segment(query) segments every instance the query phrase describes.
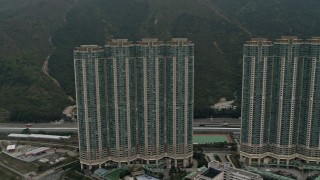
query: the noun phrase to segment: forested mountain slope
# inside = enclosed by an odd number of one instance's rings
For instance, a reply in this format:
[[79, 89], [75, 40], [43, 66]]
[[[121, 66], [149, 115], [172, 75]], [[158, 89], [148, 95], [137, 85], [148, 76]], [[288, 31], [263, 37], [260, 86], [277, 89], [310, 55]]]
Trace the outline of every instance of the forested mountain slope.
[[[72, 103], [67, 98], [67, 94], [74, 97], [73, 48], [82, 44], [95, 44], [104, 45], [105, 41], [112, 38], [127, 38], [134, 41], [143, 38], [152, 37], [166, 40], [175, 37], [188, 37], [195, 43], [195, 107], [207, 107], [216, 102], [222, 96], [233, 98], [235, 91], [240, 97], [241, 83], [241, 72], [242, 48], [244, 41], [252, 37], [263, 37], [274, 38], [283, 35], [297, 35], [303, 38], [320, 35], [320, 0], [307, 0], [303, 1], [293, 0], [152, 0], [16, 0], [0, 0], [0, 109], [5, 109], [11, 112], [13, 119], [25, 120], [26, 117], [42, 119], [55, 119], [66, 105]], [[49, 61], [49, 73], [60, 83], [61, 89], [52, 80], [41, 72], [41, 67], [46, 58], [52, 51], [53, 53]], [[52, 36], [53, 49], [47, 40]]]
[[54, 34], [53, 43], [57, 48], [50, 61], [50, 69], [53, 74], [61, 83], [69, 95], [74, 93], [73, 77], [73, 67], [72, 51], [74, 47], [83, 44], [96, 44], [103, 45], [107, 39], [114, 38], [127, 38], [134, 41], [142, 38], [151, 37], [167, 40], [173, 37], [186, 37], [192, 40], [195, 44], [195, 102], [197, 107], [202, 106], [207, 106], [216, 102], [219, 97], [225, 96], [233, 98], [233, 94], [241, 85], [241, 59], [242, 43], [249, 37], [248, 33], [215, 12], [211, 7], [199, 0], [135, 0], [97, 0], [93, 1], [79, 0], [67, 16], [67, 24], [56, 33]]
[[63, 25], [63, 15], [69, 7], [71, 2], [63, 0], [13, 0], [0, 0], [0, 109], [5, 109], [11, 112], [11, 118], [17, 120], [23, 121], [36, 120], [46, 120], [57, 119], [61, 117], [61, 113], [63, 108], [70, 103], [65, 93], [62, 88], [58, 87], [46, 76], [41, 71], [42, 64], [51, 52], [51, 48], [48, 40], [51, 35]]

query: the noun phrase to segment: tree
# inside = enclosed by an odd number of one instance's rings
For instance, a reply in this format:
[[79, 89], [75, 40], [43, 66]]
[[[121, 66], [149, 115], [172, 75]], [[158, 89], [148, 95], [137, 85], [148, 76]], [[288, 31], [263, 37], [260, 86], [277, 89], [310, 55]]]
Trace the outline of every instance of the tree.
[[121, 172], [119, 176], [120, 179], [123, 179], [125, 176], [130, 175], [130, 171], [126, 170], [126, 171]]
[[21, 134], [30, 134], [30, 129], [28, 128], [24, 129], [21, 131]]

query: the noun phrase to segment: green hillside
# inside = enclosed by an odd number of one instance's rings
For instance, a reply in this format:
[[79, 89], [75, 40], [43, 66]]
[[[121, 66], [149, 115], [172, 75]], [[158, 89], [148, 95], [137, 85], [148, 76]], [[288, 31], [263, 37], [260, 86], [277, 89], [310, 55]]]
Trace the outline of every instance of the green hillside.
[[48, 40], [52, 33], [63, 25], [63, 15], [67, 10], [70, 3], [63, 0], [51, 0], [47, 1], [41, 0], [17, 0], [13, 1], [9, 0], [0, 0], [0, 68], [0, 107], [11, 112], [11, 119], [20, 121], [39, 120], [47, 120], [59, 118], [63, 108], [69, 103], [66, 95], [62, 89], [58, 87], [46, 76], [41, 71], [42, 64], [51, 51], [51, 48]]
[[295, 35], [303, 38], [307, 38], [311, 36], [319, 36], [320, 24], [320, 13], [319, 9], [320, 5], [320, 1], [314, 0], [306, 0], [302, 1], [298, 0], [270, 0], [266, 1], [258, 0], [210, 0], [218, 9], [229, 17], [239, 22], [248, 29], [255, 35], [273, 38], [277, 38], [284, 35]]
[[[74, 96], [73, 48], [82, 44], [96, 44], [103, 45], [106, 40], [113, 38], [127, 38], [134, 41], [142, 38], [151, 37], [167, 40], [173, 37], [188, 37], [195, 43], [195, 108], [206, 107], [217, 102], [220, 97], [231, 99], [236, 95], [240, 98], [241, 88], [241, 73], [242, 47], [245, 40], [255, 36], [274, 38], [283, 35], [297, 35], [303, 38], [313, 36], [320, 35], [320, 10], [320, 1], [316, 0], [270, 0], [266, 1], [258, 0], [27, 0], [0, 0], [0, 107], [11, 112], [11, 119], [26, 121], [30, 119], [41, 119], [48, 120], [57, 118], [65, 106], [73, 103], [68, 100], [67, 95]], [[57, 79], [61, 87], [56, 84], [41, 71], [45, 59], [52, 51], [53, 53], [49, 61], [50, 75]], [[53, 48], [48, 41], [52, 37]]]
[[218, 101], [219, 97], [226, 96], [233, 99], [233, 93], [238, 90], [241, 84], [241, 60], [242, 42], [249, 37], [247, 33], [218, 15], [214, 10], [206, 4], [193, 0], [147, 0], [143, 1], [123, 0], [97, 0], [93, 1], [79, 0], [67, 16], [67, 24], [53, 35], [53, 42], [56, 47], [56, 51], [50, 60], [50, 69], [52, 73], [61, 83], [68, 94], [74, 94], [73, 73], [73, 64], [72, 51], [74, 47], [83, 44], [98, 44], [103, 45], [106, 40], [112, 38], [127, 38], [131, 40], [136, 40], [147, 37], [155, 37], [164, 40], [170, 39], [172, 37], [189, 37], [195, 44], [195, 102], [197, 107], [202, 106], [208, 106]]

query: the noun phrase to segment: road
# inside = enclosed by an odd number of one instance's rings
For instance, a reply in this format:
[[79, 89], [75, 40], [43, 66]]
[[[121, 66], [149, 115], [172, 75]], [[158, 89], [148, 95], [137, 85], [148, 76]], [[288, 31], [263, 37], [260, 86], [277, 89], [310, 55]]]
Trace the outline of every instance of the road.
[[[219, 133], [225, 133], [240, 132], [240, 128], [235, 128], [217, 127], [194, 127], [193, 130], [200, 133], [202, 132]], [[36, 131], [55, 132], [77, 132], [79, 128], [75, 127], [52, 127], [48, 126], [46, 127], [32, 127], [28, 129], [31, 131]], [[3, 132], [19, 133], [20, 132], [25, 129], [27, 128], [25, 127], [9, 127], [0, 125], [0, 133]]]
[[236, 127], [240, 127], [241, 123], [241, 120], [237, 118], [208, 118], [204, 119], [194, 119], [193, 122], [193, 126], [204, 126], [202, 125], [209, 126], [224, 126], [222, 125], [227, 124], [229, 126]]
[[[207, 119], [195, 119], [193, 120], [193, 124], [195, 127], [199, 125], [200, 124], [210, 125], [211, 124], [217, 124], [217, 126], [221, 125], [219, 123], [223, 122], [231, 124], [236, 124], [240, 125], [240, 121], [239, 119], [229, 118], [209, 118]], [[53, 123], [39, 123], [35, 124], [32, 124], [32, 127], [75, 127], [78, 126], [74, 123], [53, 124], [51, 124]], [[25, 127], [25, 123], [0, 123], [0, 127]], [[71, 111], [73, 107], [74, 106], [69, 106], [62, 112], [65, 112], [66, 113]]]
[[223, 163], [227, 163], [228, 161], [225, 156], [228, 154], [226, 153], [218, 153], [214, 151], [210, 153], [203, 153], [209, 157], [210, 161], [216, 161], [215, 156], [214, 158], [215, 155], [219, 156], [222, 162]]
[[[42, 123], [40, 124], [32, 124], [32, 127], [28, 128], [31, 130], [36, 131], [42, 131], [67, 132], [77, 132], [77, 124], [73, 123], [54, 124], [48, 123]], [[9, 132], [16, 133], [20, 132], [26, 128], [25, 124], [21, 123], [1, 123], [0, 126], [0, 132]]]
[[[194, 124], [194, 126], [193, 130], [199, 132], [205, 131], [209, 131], [213, 133], [221, 133], [240, 132], [240, 120], [238, 119], [226, 118], [214, 118], [212, 119], [194, 119], [193, 126]], [[44, 123], [40, 123], [38, 124], [33, 124], [31, 125], [33, 126], [28, 129], [35, 131], [47, 131], [72, 132], [77, 132], [77, 124], [75, 123], [64, 123], [60, 124]], [[20, 132], [24, 129], [26, 129], [26, 127], [24, 123], [0, 123], [0, 132], [16, 132], [14, 133]], [[74, 108], [71, 106], [65, 110], [65, 112], [69, 112]], [[221, 125], [221, 123], [227, 123], [230, 125], [226, 126]], [[201, 124], [205, 124], [207, 126], [198, 126]]]

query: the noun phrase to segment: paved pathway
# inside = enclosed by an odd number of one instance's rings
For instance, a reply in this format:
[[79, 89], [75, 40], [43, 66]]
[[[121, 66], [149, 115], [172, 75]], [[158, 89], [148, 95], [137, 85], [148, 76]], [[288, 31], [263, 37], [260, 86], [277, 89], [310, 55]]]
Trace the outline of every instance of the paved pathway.
[[227, 154], [225, 153], [218, 152], [206, 153], [205, 151], [204, 155], [205, 154], [209, 157], [210, 161], [215, 161], [214, 155], [218, 155], [220, 158], [222, 162], [223, 163], [229, 162], [228, 161], [225, 156]]
[[197, 168], [198, 166], [198, 161], [197, 160], [193, 158], [193, 164], [192, 168]]

